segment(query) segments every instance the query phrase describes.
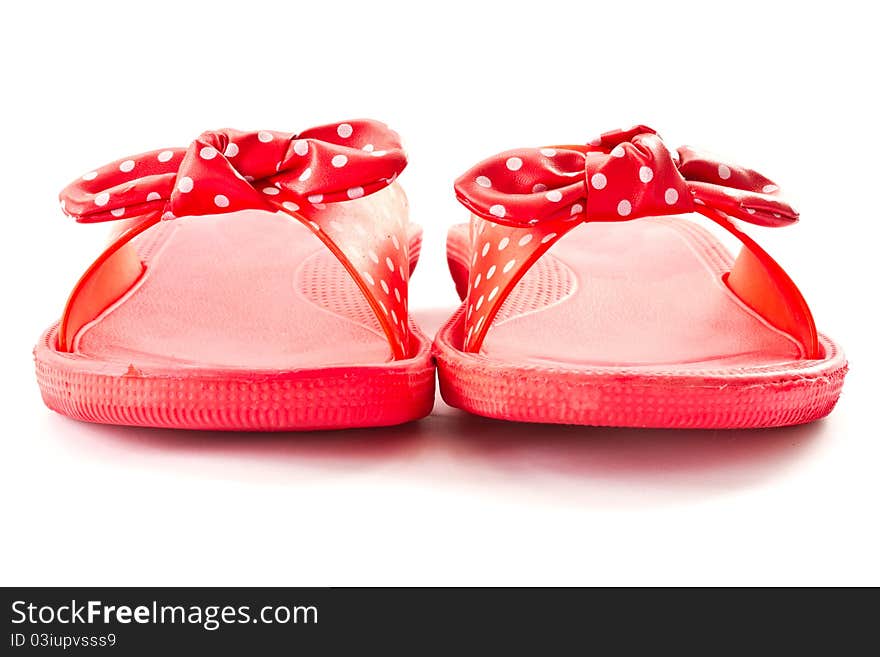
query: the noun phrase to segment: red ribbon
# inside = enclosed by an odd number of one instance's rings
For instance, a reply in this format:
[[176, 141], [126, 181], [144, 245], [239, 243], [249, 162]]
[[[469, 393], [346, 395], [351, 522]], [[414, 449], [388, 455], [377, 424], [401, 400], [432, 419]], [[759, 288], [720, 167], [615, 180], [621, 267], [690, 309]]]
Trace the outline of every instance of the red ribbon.
[[688, 213], [702, 205], [754, 224], [769, 226], [787, 225], [798, 220], [798, 213], [777, 196], [778, 187], [768, 178], [750, 169], [719, 161], [686, 147], [671, 152], [653, 129], [643, 126], [609, 132], [585, 146], [567, 146], [507, 151], [486, 160], [472, 168], [455, 182], [457, 198], [475, 214], [496, 223], [513, 226], [532, 226], [542, 222], [595, 221], [621, 221], [640, 217]]
[[245, 132], [229, 129], [205, 132], [186, 149], [172, 148], [154, 151], [119, 160], [86, 174], [66, 187], [60, 195], [63, 211], [81, 222], [99, 222], [163, 212], [166, 219], [182, 216], [215, 214], [251, 209], [296, 211], [325, 203], [354, 199], [377, 191], [389, 185], [406, 166], [406, 158], [398, 135], [383, 124], [372, 120], [353, 120], [313, 128], [298, 134], [265, 131]]

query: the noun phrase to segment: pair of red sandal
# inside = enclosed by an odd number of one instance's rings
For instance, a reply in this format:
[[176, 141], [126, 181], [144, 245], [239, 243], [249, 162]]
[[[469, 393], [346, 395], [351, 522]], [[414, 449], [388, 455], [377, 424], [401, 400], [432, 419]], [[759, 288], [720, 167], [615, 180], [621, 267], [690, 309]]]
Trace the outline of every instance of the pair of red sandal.
[[[431, 343], [409, 316], [408, 282], [419, 255], [422, 231], [408, 220], [406, 198], [396, 179], [407, 163], [398, 135], [376, 121], [358, 120], [317, 127], [301, 133], [218, 131], [201, 134], [188, 148], [168, 148], [119, 160], [84, 175], [61, 192], [61, 209], [81, 222], [115, 221], [120, 226], [109, 246], [76, 284], [60, 321], [45, 332], [35, 350], [37, 378], [47, 406], [75, 419], [114, 424], [220, 430], [303, 430], [391, 425], [425, 417], [433, 408], [436, 365], [442, 395], [449, 404], [480, 415], [508, 420], [610, 426], [731, 428], [778, 426], [812, 421], [829, 414], [839, 397], [847, 367], [841, 348], [817, 331], [806, 302], [784, 270], [741, 229], [740, 221], [763, 226], [784, 226], [798, 219], [771, 179], [684, 147], [671, 151], [654, 131], [643, 126], [607, 133], [587, 144], [513, 150], [484, 161], [457, 179], [456, 196], [472, 212], [470, 223], [451, 228], [447, 244], [449, 268], [463, 303]], [[680, 215], [700, 213], [741, 241], [743, 248], [735, 261], [712, 234]]]

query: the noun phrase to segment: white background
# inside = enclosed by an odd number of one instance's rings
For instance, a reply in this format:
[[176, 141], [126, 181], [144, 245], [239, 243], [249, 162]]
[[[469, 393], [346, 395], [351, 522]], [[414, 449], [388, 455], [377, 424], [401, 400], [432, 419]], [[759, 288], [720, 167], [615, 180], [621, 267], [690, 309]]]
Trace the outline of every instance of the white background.
[[[5, 584], [729, 584], [880, 584], [878, 525], [878, 333], [876, 251], [880, 235], [876, 17], [869, 3], [756, 3], [527, 2], [484, 3], [278, 2], [151, 2], [6, 3], [0, 27], [0, 183], [2, 187], [2, 435], [0, 583]], [[188, 142], [206, 128], [294, 130], [362, 115], [383, 119], [403, 135], [412, 163], [401, 178], [427, 238], [411, 295], [433, 331], [456, 303], [443, 252], [445, 229], [466, 216], [451, 194], [452, 179], [479, 159], [514, 146], [584, 142], [598, 132], [639, 122], [655, 126], [671, 144], [689, 143], [730, 155], [780, 181], [803, 215], [797, 227], [752, 232], [788, 269], [810, 300], [821, 329], [844, 346], [852, 368], [839, 406], [828, 420], [804, 427], [762, 431], [678, 432], [525, 426], [472, 418], [438, 403], [431, 419], [402, 428], [298, 435], [223, 435], [95, 426], [72, 421], [45, 410], [34, 379], [31, 349], [41, 331], [58, 317], [70, 287], [103, 243], [107, 227], [77, 225], [58, 211], [56, 192], [78, 174], [127, 154]]]

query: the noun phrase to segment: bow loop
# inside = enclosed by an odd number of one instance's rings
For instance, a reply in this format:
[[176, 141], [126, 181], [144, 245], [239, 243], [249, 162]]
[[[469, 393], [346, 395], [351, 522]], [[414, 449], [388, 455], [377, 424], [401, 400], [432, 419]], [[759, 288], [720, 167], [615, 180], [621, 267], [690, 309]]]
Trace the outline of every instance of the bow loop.
[[458, 179], [455, 188], [458, 199], [475, 213], [497, 223], [512, 226], [527, 226], [546, 221], [561, 221], [578, 220], [584, 207], [585, 197], [583, 186], [584, 162], [583, 154], [567, 148], [513, 149], [480, 163]]
[[778, 196], [779, 188], [772, 180], [753, 170], [724, 162], [686, 147], [681, 147], [679, 151], [681, 158], [680, 170], [689, 182], [689, 187], [697, 203], [720, 210], [726, 214], [754, 224], [772, 227], [788, 225], [797, 221], [799, 217], [798, 212]]
[[213, 214], [248, 209], [295, 211], [307, 203], [319, 208], [323, 203], [345, 201], [376, 192], [392, 183], [406, 165], [406, 157], [397, 134], [377, 121], [357, 120], [313, 128], [297, 135], [270, 131], [245, 132], [229, 129], [205, 132], [186, 149], [175, 148], [149, 152], [116, 162], [89, 173], [65, 188], [61, 194], [62, 210], [82, 222], [95, 222], [142, 216], [166, 210], [166, 217]]
[[784, 225], [797, 220], [797, 212], [777, 196], [778, 187], [769, 179], [749, 169], [720, 162], [688, 148], [669, 150], [655, 130], [644, 126], [636, 126], [630, 129], [610, 131], [585, 145], [506, 151], [479, 164], [457, 179], [455, 187], [458, 199], [475, 214], [495, 223], [511, 226], [527, 226], [543, 223], [579, 221], [618, 221], [650, 216], [687, 213], [705, 206], [755, 224], [770, 226]]

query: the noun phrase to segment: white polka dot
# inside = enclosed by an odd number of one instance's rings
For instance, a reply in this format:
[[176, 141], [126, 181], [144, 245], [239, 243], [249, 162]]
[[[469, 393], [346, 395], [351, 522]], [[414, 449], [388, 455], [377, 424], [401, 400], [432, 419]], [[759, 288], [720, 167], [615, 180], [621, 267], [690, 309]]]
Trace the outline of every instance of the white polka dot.
[[547, 157], [554, 157], [557, 153], [555, 149], [551, 148], [541, 148], [539, 152], [543, 155]]
[[474, 280], [473, 284], [472, 285], [472, 289], [475, 290], [479, 286], [482, 279], [482, 277], [481, 273], [478, 273]]
[[307, 154], [309, 149], [309, 145], [307, 141], [303, 139], [294, 141], [293, 146], [294, 153], [300, 156], [303, 156]]
[[400, 244], [398, 240], [396, 235], [391, 235], [391, 240], [393, 245], [396, 250], [400, 250]]
[[134, 160], [129, 159], [122, 162], [119, 166], [119, 170], [123, 172], [130, 172], [134, 169], [135, 165]]
[[523, 246], [527, 245], [533, 238], [532, 234], [530, 233], [529, 233], [520, 238], [519, 242], [518, 240], [518, 245], [522, 247]]
[[267, 195], [273, 196], [279, 194], [279, 189], [273, 186], [267, 186], [262, 189], [262, 192]]
[[745, 208], [747, 213], [750, 214], [755, 214], [756, 212], [756, 210], [752, 208]]
[[678, 202], [679, 198], [679, 194], [677, 190], [673, 188], [668, 188], [664, 194], [664, 198], [665, 202], [669, 205], [673, 205]]
[[386, 257], [386, 265], [391, 272], [393, 273], [395, 268], [393, 260], [389, 257]]
[[315, 194], [307, 197], [307, 200], [311, 203], [316, 205], [322, 203], [323, 199], [323, 194]]
[[237, 144], [230, 142], [226, 147], [224, 151], [224, 156], [229, 157], [233, 157], [237, 156], [239, 152], [239, 148]]
[[506, 166], [509, 170], [513, 171], [517, 171], [522, 167], [523, 163], [522, 159], [518, 157], [511, 157], [506, 160]]
[[476, 184], [482, 187], [486, 188], [490, 188], [492, 184], [490, 178], [480, 175], [475, 180]]
[[294, 202], [288, 201], [282, 202], [282, 207], [291, 212], [295, 212], [299, 210], [300, 206]]
[[270, 132], [266, 131], [259, 131], [257, 136], [259, 141], [263, 143], [268, 143], [273, 140], [273, 136]]
[[157, 156], [158, 161], [163, 163], [171, 160], [173, 156], [173, 152], [169, 150], [165, 150], [160, 152]]
[[303, 182], [307, 180], [311, 177], [312, 173], [312, 169], [308, 166], [300, 175], [297, 179], [301, 182]]
[[378, 255], [373, 251], [371, 249], [368, 253], [368, 257], [376, 264], [378, 264], [379, 260], [379, 259]]
[[590, 179], [592, 187], [597, 190], [603, 189], [607, 184], [607, 178], [603, 173], [599, 172], [594, 174]]
[[97, 176], [98, 175], [97, 171], [92, 171], [87, 173], [82, 176], [82, 180], [89, 181], [94, 180]]
[[362, 148], [363, 151], [368, 152], [373, 152], [374, 150], [374, 145], [370, 143], [366, 143]]
[[193, 188], [193, 179], [187, 176], [185, 176], [179, 179], [177, 186], [178, 191], [185, 193], [190, 192]]
[[482, 252], [482, 256], [485, 257], [489, 251], [490, 249], [490, 243], [486, 242], [483, 247]]
[[559, 202], [562, 198], [562, 193], [558, 190], [551, 190], [546, 193], [545, 196], [546, 199], [552, 202]]
[[364, 196], [364, 191], [363, 187], [358, 186], [347, 189], [347, 195], [349, 199], [355, 199], [360, 198]]
[[774, 184], [767, 184], [769, 185], [765, 185], [762, 189], [763, 193], [767, 193], [769, 194], [778, 191], [778, 186]]
[[497, 248], [500, 251], [504, 250], [508, 245], [510, 241], [508, 237], [505, 236], [500, 240]]
[[506, 213], [506, 208], [502, 205], [496, 204], [489, 207], [489, 213], [494, 216], [501, 218], [505, 217]]
[[475, 328], [478, 332], [485, 319], [485, 317], [481, 316], [478, 321], [475, 327]]
[[101, 192], [95, 196], [94, 201], [95, 206], [102, 206], [106, 205], [109, 201], [110, 196], [108, 192]]
[[221, 208], [225, 208], [229, 206], [229, 200], [227, 196], [220, 194], [214, 196], [214, 203], [217, 207]]
[[375, 283], [374, 279], [373, 278], [369, 272], [365, 271], [361, 272], [362, 276], [370, 285], [374, 285]]
[[651, 181], [654, 176], [654, 172], [650, 167], [646, 166], [642, 166], [639, 170], [639, 177], [642, 183], [647, 183]]
[[401, 302], [401, 295], [397, 287], [394, 290], [394, 295], [397, 301], [400, 302]]
[[209, 160], [213, 159], [217, 154], [217, 150], [210, 146], [205, 146], [200, 150], [199, 154], [202, 159]]
[[631, 213], [632, 209], [631, 203], [627, 200], [621, 200], [618, 204], [617, 209], [617, 213], [621, 216], [627, 216]]
[[337, 154], [332, 158], [331, 163], [333, 167], [340, 168], [347, 164], [348, 160], [347, 156], [341, 154]]
[[488, 297], [488, 301], [492, 301], [497, 295], [499, 291], [499, 287], [497, 286], [493, 288]]
[[387, 154], [387, 151], [383, 150], [378, 150], [380, 151], [375, 151], [371, 152], [371, 155], [375, 157], [381, 157]]
[[476, 310], [478, 311], [482, 305], [485, 299], [485, 295], [481, 295], [477, 301], [475, 307]]
[[341, 123], [337, 128], [337, 133], [339, 137], [343, 138], [347, 138], [351, 136], [353, 132], [353, 129], [351, 125], [347, 123]]
[[118, 217], [122, 217], [125, 213], [126, 208], [123, 207], [121, 208], [114, 209], [110, 211], [111, 215], [118, 218]]
[[551, 232], [543, 237], [541, 240], [541, 244], [545, 244], [553, 239], [557, 236], [557, 233], [553, 232]]
[[395, 310], [393, 309], [391, 310], [391, 314], [394, 324], [398, 323], [398, 317]]
[[156, 201], [161, 199], [161, 195], [159, 193], [155, 192], [151, 192], [146, 196], [146, 201], [149, 202]]
[[388, 285], [384, 279], [383, 278], [380, 282], [381, 287], [386, 294], [389, 294], [390, 290], [389, 286]]
[[726, 180], [730, 178], [731, 174], [731, 169], [727, 165], [723, 164], [719, 164], [717, 169], [718, 171], [718, 175], [721, 179]]
[[622, 145], [617, 145], [619, 146], [614, 147], [610, 153], [611, 156], [617, 158], [621, 158], [625, 156], [626, 152]]
[[574, 215], [582, 213], [584, 209], [582, 205], [580, 204], [574, 204], [571, 209], [571, 215]]
[[516, 263], [516, 259], [510, 259], [505, 265], [502, 269], [503, 273], [507, 273], [514, 267]]
[[491, 279], [495, 272], [497, 268], [496, 265], [492, 265], [487, 272], [486, 277], [487, 281]]

